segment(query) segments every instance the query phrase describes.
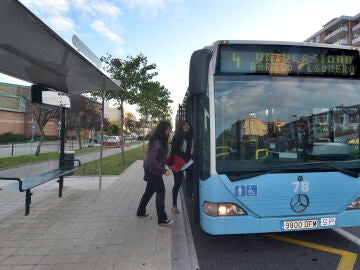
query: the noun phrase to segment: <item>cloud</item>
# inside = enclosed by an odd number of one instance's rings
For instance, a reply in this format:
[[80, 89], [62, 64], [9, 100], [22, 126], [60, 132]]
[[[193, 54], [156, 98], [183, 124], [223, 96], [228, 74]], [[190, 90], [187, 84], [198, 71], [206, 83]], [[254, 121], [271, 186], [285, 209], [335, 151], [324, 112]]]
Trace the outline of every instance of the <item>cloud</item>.
[[70, 40], [73, 33], [82, 33], [81, 36], [87, 35], [92, 37], [97, 36], [115, 43], [112, 48], [117, 47], [117, 51], [122, 51], [123, 39], [118, 35], [122, 30], [120, 20], [122, 13], [121, 9], [114, 1], [106, 0], [59, 0], [55, 1], [41, 0], [20, 0], [24, 5], [40, 18], [56, 32], [61, 33], [62, 38], [66, 40]]
[[74, 0], [72, 3], [73, 7], [79, 11], [84, 15], [88, 17], [92, 22], [88, 24], [91, 29], [95, 30], [97, 34], [102, 36], [109, 40], [118, 44], [118, 51], [122, 51], [120, 44], [124, 43], [123, 39], [116, 33], [121, 31], [121, 24], [119, 18], [122, 14], [121, 9], [110, 1], [96, 0]]
[[97, 0], [88, 1], [82, 0], [75, 0], [73, 3], [74, 7], [81, 11], [82, 12], [86, 12], [92, 15], [92, 16], [99, 17], [99, 16], [115, 18], [119, 17], [122, 13], [121, 9], [119, 8], [115, 5], [114, 4], [107, 1]]
[[50, 25], [55, 29], [60, 32], [68, 33], [72, 33], [75, 32], [75, 27], [76, 29], [74, 22], [69, 18], [60, 16], [57, 16], [49, 18]]
[[152, 10], [150, 11], [156, 12], [160, 9], [163, 9], [165, 6], [164, 0], [125, 0], [125, 1], [130, 8], [139, 8], [142, 10]]
[[[43, 18], [57, 31], [67, 33], [71, 32], [75, 32], [75, 25], [72, 19], [64, 15], [70, 11], [70, 5], [68, 0], [47, 1], [48, 0], [20, 0], [24, 5], [38, 16]], [[39, 16], [41, 14], [44, 16]]]
[[91, 24], [91, 28], [95, 30], [102, 35], [106, 37], [110, 40], [119, 43], [124, 43], [123, 39], [106, 27], [106, 25], [100, 20], [96, 20]]
[[101, 1], [95, 1], [97, 2], [92, 2], [91, 5], [94, 11], [101, 14], [102, 15], [107, 17], [111, 17], [115, 18], [119, 17], [122, 13], [120, 9], [114, 5], [110, 3]]
[[35, 12], [36, 13], [43, 13], [47, 15], [51, 15], [58, 14], [66, 13], [69, 10], [70, 6], [68, 1], [66, 0], [49, 1], [47, 0], [20, 0], [27, 8]]
[[139, 9], [143, 15], [150, 15], [154, 17], [155, 17], [161, 12], [165, 12], [167, 9], [167, 7], [176, 4], [181, 4], [184, 2], [181, 0], [121, 0], [121, 1], [129, 6], [129, 8], [134, 9]]

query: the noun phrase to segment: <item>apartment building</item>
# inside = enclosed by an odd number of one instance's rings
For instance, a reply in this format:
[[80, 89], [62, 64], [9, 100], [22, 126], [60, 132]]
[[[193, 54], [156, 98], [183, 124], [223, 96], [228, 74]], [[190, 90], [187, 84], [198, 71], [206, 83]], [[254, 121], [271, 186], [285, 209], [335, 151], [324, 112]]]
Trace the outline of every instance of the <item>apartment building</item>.
[[324, 25], [322, 29], [314, 34], [310, 37], [305, 40], [305, 42], [320, 43], [332, 44], [341, 45], [346, 45], [351, 46], [360, 47], [360, 13], [354, 16], [342, 16], [333, 19]]

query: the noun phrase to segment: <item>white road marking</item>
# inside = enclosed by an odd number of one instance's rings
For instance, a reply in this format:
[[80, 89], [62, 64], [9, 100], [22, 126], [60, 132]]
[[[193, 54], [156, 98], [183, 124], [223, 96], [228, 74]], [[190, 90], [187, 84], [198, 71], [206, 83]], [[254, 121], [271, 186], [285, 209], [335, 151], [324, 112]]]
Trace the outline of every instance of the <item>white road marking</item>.
[[332, 230], [334, 231], [350, 241], [358, 245], [359, 247], [360, 245], [360, 238], [341, 228], [336, 228]]

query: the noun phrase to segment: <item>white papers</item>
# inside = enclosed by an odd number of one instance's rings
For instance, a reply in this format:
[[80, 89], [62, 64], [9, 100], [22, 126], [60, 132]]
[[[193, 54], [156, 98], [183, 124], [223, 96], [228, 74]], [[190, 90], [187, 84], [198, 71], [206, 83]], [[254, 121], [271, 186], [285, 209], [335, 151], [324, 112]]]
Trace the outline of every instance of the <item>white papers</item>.
[[195, 162], [191, 159], [187, 162], [186, 162], [180, 170], [180, 171], [184, 171], [185, 170], [193, 164]]

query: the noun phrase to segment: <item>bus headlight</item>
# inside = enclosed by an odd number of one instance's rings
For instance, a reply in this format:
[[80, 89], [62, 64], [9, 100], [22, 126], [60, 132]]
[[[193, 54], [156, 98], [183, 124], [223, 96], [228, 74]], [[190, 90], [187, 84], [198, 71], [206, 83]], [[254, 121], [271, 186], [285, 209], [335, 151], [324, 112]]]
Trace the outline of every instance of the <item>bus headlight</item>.
[[358, 197], [358, 198], [351, 202], [351, 203], [347, 208], [346, 210], [351, 210], [360, 209], [360, 197]]
[[243, 215], [247, 215], [246, 211], [237, 205], [233, 203], [220, 203], [204, 202], [203, 206], [203, 210], [207, 215], [215, 217], [216, 216], [230, 216]]

